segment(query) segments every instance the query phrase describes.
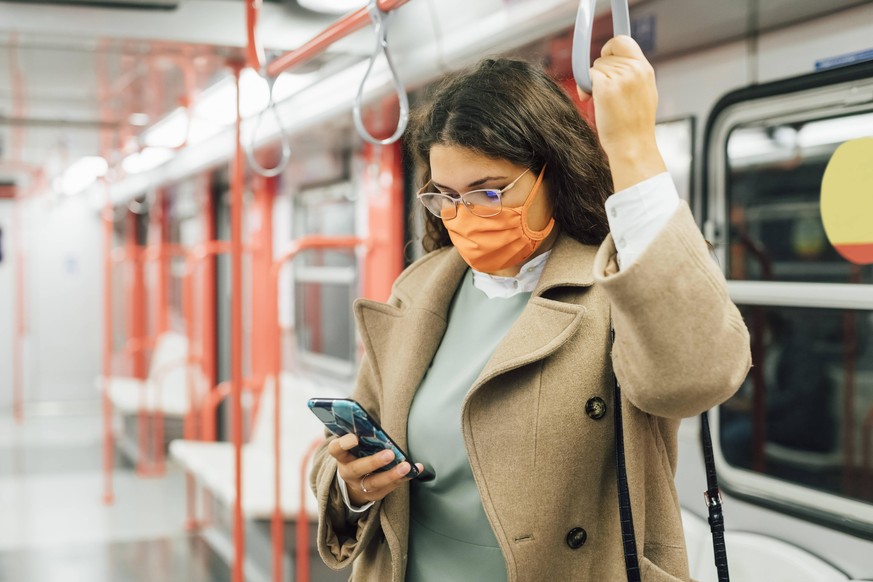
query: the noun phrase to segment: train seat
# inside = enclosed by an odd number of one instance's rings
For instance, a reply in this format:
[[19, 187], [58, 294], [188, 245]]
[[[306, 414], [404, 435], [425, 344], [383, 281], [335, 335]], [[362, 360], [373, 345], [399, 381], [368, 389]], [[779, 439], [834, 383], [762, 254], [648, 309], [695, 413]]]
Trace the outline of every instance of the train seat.
[[[186, 364], [188, 353], [188, 341], [184, 335], [174, 332], [167, 332], [158, 337], [149, 367], [148, 376], [145, 380], [131, 377], [113, 376], [109, 379], [108, 393], [114, 409], [125, 416], [137, 413], [142, 408], [148, 412], [160, 411], [164, 416], [183, 417], [189, 409], [189, 391], [187, 383], [188, 368]], [[198, 393], [202, 393], [205, 387], [205, 381], [197, 366], [190, 366], [194, 376]], [[96, 382], [98, 390], [103, 388], [103, 377], [99, 376]]]
[[[322, 386], [310, 378], [284, 373], [280, 376], [282, 433], [281, 440], [281, 464], [282, 511], [286, 518], [294, 518], [299, 511], [301, 463], [311, 443], [324, 436], [324, 427], [309, 410], [305, 402], [312, 397], [342, 397], [335, 389]], [[251, 439], [242, 449], [242, 510], [247, 519], [270, 519], [274, 506], [274, 464], [273, 442], [274, 426], [273, 419], [275, 410], [272, 378], [266, 381], [258, 415], [254, 421]], [[211, 442], [176, 440], [170, 443], [170, 455], [227, 506], [236, 500], [233, 444], [226, 442]], [[308, 478], [302, 485], [306, 488], [306, 509], [311, 518], [316, 519], [317, 507], [314, 495], [309, 492]]]
[[[845, 582], [850, 580], [847, 576], [823, 560], [795, 546], [768, 536], [753, 533], [728, 531], [725, 535], [731, 578], [748, 582]], [[714, 563], [711, 534], [706, 520], [683, 509], [682, 517], [688, 551], [691, 578], [703, 582], [716, 582], [718, 578]]]

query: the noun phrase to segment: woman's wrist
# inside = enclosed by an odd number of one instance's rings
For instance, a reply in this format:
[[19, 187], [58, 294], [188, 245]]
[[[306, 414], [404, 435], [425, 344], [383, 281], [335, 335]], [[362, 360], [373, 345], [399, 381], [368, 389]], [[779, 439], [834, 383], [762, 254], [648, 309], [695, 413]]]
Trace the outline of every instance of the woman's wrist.
[[666, 165], [661, 155], [654, 138], [644, 141], [637, 140], [632, 142], [611, 144], [608, 148], [604, 147], [608, 159], [613, 182], [613, 192], [619, 192], [666, 171]]

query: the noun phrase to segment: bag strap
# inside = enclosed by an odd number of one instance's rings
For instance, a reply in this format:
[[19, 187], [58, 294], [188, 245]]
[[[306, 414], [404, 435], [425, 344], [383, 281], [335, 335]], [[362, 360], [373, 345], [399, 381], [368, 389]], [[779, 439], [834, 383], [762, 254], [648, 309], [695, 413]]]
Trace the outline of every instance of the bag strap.
[[729, 582], [729, 576], [727, 556], [724, 534], [724, 517], [722, 507], [722, 497], [718, 485], [715, 463], [707, 411], [700, 415], [701, 437], [704, 460], [706, 469], [707, 489], [704, 494], [709, 514], [708, 520], [712, 534], [715, 564], [717, 569], [719, 582]]
[[[626, 471], [621, 402], [620, 387], [617, 377], [613, 373], [614, 383], [613, 401], [615, 436], [615, 455], [622, 542], [628, 582], [641, 582], [641, 575], [638, 560], [629, 490]], [[611, 329], [611, 339], [614, 344], [614, 330]]]
[[[642, 582], [638, 559], [626, 469], [620, 387], [617, 377], [613, 373], [614, 383], [613, 405], [614, 415], [616, 471], [623, 551], [628, 582]], [[709, 522], [712, 535], [715, 563], [718, 574], [718, 582], [729, 582], [727, 555], [724, 537], [724, 520], [721, 495], [718, 486], [712, 443], [707, 412], [700, 414], [701, 436], [708, 488], [704, 494], [709, 514]], [[610, 329], [611, 340], [614, 345], [615, 329]]]

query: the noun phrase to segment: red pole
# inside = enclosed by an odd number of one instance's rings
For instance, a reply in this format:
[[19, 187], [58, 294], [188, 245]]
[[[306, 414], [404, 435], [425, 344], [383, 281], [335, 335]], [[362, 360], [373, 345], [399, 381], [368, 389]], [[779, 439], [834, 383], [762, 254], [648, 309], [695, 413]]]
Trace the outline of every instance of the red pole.
[[103, 222], [104, 246], [103, 309], [102, 409], [103, 415], [103, 454], [104, 488], [103, 502], [108, 505], [114, 502], [113, 482], [112, 478], [113, 470], [114, 439], [112, 429], [112, 406], [109, 396], [109, 384], [112, 372], [113, 337], [112, 312], [112, 273], [113, 263], [111, 254], [113, 243], [113, 210], [111, 202], [111, 192], [109, 182], [104, 180], [105, 192], [105, 200], [102, 218]]
[[21, 215], [22, 200], [18, 197], [15, 201], [14, 216], [14, 227], [13, 232], [15, 239], [15, 303], [16, 315], [15, 336], [13, 344], [13, 414], [15, 421], [19, 424], [23, 422], [24, 363], [23, 342], [26, 329], [25, 310], [25, 275], [23, 242], [23, 221]]
[[242, 63], [234, 63], [233, 68], [237, 86], [236, 99], [237, 114], [235, 127], [236, 139], [236, 149], [232, 171], [231, 214], [231, 380], [231, 407], [232, 411], [231, 428], [235, 462], [235, 486], [236, 496], [233, 509], [233, 532], [234, 554], [232, 573], [232, 582], [244, 582], [244, 557], [245, 553], [242, 508], [242, 414], [241, 403], [242, 381], [242, 238], [242, 225], [244, 186], [244, 153], [241, 138], [241, 93], [240, 76], [242, 67]]

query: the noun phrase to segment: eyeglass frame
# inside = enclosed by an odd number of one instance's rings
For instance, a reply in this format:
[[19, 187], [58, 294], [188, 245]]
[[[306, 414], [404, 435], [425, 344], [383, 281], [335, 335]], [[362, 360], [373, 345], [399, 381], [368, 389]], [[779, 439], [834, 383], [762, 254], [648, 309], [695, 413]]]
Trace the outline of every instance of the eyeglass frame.
[[[427, 211], [436, 216], [445, 220], [451, 220], [457, 217], [459, 204], [463, 202], [465, 207], [471, 213], [482, 218], [489, 218], [498, 215], [503, 208], [502, 198], [504, 193], [514, 187], [519, 180], [526, 174], [531, 171], [529, 167], [506, 186], [500, 189], [492, 189], [484, 188], [472, 190], [459, 195], [457, 197], [439, 192], [424, 192], [425, 189], [432, 184], [433, 179], [428, 180], [417, 192], [416, 197], [421, 203]], [[500, 204], [495, 213], [485, 216], [478, 214], [471, 209], [473, 205], [466, 202], [464, 198], [470, 194], [479, 192], [496, 192]], [[425, 204], [422, 198], [423, 196], [438, 197], [446, 198], [454, 203], [454, 215], [450, 218], [443, 218], [441, 214], [438, 214]]]

